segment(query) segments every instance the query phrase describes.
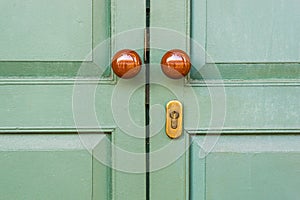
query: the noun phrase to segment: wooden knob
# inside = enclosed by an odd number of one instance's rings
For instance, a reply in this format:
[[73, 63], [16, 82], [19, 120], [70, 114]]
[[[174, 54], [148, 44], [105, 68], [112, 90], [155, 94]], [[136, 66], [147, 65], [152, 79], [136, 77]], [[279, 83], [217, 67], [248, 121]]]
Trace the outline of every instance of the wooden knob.
[[114, 55], [112, 62], [112, 68], [115, 74], [119, 77], [126, 79], [132, 78], [138, 74], [140, 72], [141, 68], [141, 63], [142, 65], [141, 59], [138, 54], [134, 51], [129, 49], [125, 49], [118, 52]]
[[183, 51], [178, 49], [174, 49], [167, 52], [163, 57], [161, 61], [161, 67], [164, 74], [170, 78], [175, 79], [179, 79], [185, 76], [189, 73], [191, 66], [190, 59], [188, 55]]

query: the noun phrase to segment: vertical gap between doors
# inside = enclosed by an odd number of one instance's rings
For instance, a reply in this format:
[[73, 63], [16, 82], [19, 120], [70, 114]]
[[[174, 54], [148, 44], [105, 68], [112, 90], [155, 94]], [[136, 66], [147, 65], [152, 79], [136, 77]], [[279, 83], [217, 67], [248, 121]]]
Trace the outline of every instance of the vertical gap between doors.
[[146, 2], [146, 18], [145, 39], [144, 53], [145, 52], [144, 58], [144, 62], [146, 67], [146, 71], [145, 96], [145, 123], [146, 130], [145, 141], [146, 161], [146, 200], [150, 200], [150, 171], [149, 173], [150, 165], [150, 136], [150, 125], [149, 127], [150, 121], [150, 114], [149, 110], [150, 106], [150, 0], [145, 0]]

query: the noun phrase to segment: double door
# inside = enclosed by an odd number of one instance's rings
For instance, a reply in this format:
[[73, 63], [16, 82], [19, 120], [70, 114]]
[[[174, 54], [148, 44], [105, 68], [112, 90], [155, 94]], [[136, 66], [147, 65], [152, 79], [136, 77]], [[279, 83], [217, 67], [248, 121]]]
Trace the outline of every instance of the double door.
[[[298, 11], [299, 3], [293, 0], [242, 0], [191, 0], [161, 1], [119, 0], [79, 0], [57, 1], [35, 0], [29, 1], [13, 0], [0, 2], [1, 15], [0, 24], [0, 96], [1, 123], [0, 148], [0, 199], [154, 199], [190, 199], [194, 200], [255, 199], [298, 199], [300, 174], [299, 100], [300, 94], [300, 28]], [[160, 65], [170, 51], [185, 54], [190, 58], [191, 69], [187, 75], [173, 79]], [[132, 76], [119, 78], [112, 69], [112, 59], [118, 59], [118, 52], [131, 49], [140, 68]], [[182, 114], [173, 122], [166, 105], [174, 99], [182, 103]], [[174, 138], [167, 135], [168, 121], [182, 125], [182, 131]]]

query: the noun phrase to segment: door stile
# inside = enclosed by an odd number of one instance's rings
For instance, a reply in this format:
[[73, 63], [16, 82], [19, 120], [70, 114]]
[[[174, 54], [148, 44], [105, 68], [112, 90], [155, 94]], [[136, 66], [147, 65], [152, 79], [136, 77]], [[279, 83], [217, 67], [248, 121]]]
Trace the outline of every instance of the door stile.
[[[145, 96], [145, 91], [144, 87], [145, 79], [144, 70], [142, 70], [137, 77], [127, 80], [117, 78], [113, 93], [121, 93], [125, 95], [131, 92], [133, 93], [122, 99], [122, 95], [117, 101], [124, 105], [120, 106], [120, 114], [112, 114], [116, 117], [121, 119], [115, 120], [115, 130], [112, 136], [112, 182], [112, 199], [116, 200], [133, 199], [145, 199], [146, 194], [145, 175], [146, 171], [145, 160], [145, 118], [144, 102]], [[145, 12], [146, 8], [145, 1], [133, 0], [126, 1], [122, 0], [111, 0], [111, 32], [112, 36], [111, 41], [111, 49], [112, 55], [123, 49], [131, 49], [137, 52], [141, 58], [143, 57], [144, 45]], [[127, 128], [123, 124], [118, 124], [118, 120], [121, 123], [124, 117], [132, 118], [131, 124]], [[136, 125], [139, 131], [134, 133]], [[131, 105], [130, 101], [134, 101]]]
[[179, 49], [189, 54], [190, 50], [190, 43], [189, 39], [190, 31], [190, 0], [176, 0], [171, 2], [166, 0], [161, 1], [153, 0], [151, 3], [151, 16], [150, 14], [151, 26], [150, 44], [151, 48], [150, 57], [151, 62], [150, 73], [151, 76], [150, 81], [150, 146], [150, 195], [151, 199], [189, 199], [189, 180], [188, 176], [189, 168], [189, 154], [188, 150], [189, 144], [189, 136], [183, 127], [183, 132], [182, 136], [176, 139], [171, 139], [166, 135], [165, 126], [165, 115], [167, 103], [172, 100], [179, 100], [183, 105], [183, 114], [186, 106], [192, 105], [185, 105], [185, 90], [184, 88], [185, 82], [184, 78], [177, 80], [171, 79], [164, 75], [161, 69], [160, 62], [165, 53], [173, 49]]

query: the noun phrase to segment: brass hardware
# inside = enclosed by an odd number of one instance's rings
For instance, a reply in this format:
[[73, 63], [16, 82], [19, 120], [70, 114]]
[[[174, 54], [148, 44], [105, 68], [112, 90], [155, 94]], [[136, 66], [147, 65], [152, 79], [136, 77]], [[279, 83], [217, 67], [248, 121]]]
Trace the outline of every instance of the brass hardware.
[[141, 59], [138, 54], [138, 53], [132, 50], [128, 49], [125, 49], [120, 51], [115, 54], [112, 60], [112, 68], [115, 74], [119, 77], [125, 79], [129, 79], [134, 77], [140, 72], [142, 63]]
[[182, 128], [183, 110], [182, 105], [179, 101], [175, 100], [169, 101], [166, 107], [166, 133], [169, 137], [173, 139], [178, 138], [182, 135]]
[[163, 57], [161, 61], [161, 67], [164, 74], [170, 78], [174, 79], [178, 79], [182, 78], [188, 74], [191, 68], [191, 64], [189, 56], [183, 51], [178, 49], [174, 49], [172, 50], [167, 52]]

